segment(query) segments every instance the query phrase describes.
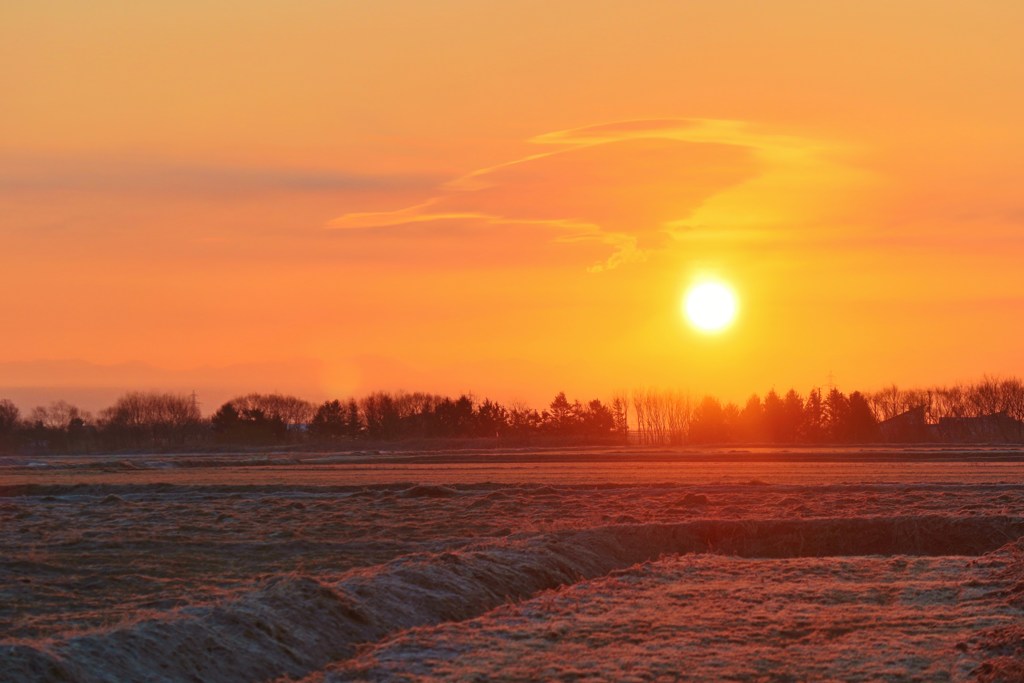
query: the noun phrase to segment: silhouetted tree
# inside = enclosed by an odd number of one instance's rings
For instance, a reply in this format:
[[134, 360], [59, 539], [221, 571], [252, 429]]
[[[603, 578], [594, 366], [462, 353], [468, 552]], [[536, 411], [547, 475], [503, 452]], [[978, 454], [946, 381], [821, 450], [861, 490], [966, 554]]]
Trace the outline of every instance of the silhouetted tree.
[[8, 399], [0, 399], [0, 447], [13, 447], [15, 443], [17, 430], [19, 423], [20, 412], [16, 405]]
[[364, 431], [363, 423], [360, 414], [358, 404], [354, 398], [349, 400], [346, 408], [345, 427], [345, 434], [351, 438], [358, 438], [362, 436]]
[[551, 430], [557, 433], [567, 433], [572, 428], [573, 406], [569, 402], [564, 392], [559, 392], [549, 405], [549, 425]]
[[338, 399], [325, 402], [318, 407], [310, 423], [309, 430], [313, 436], [323, 439], [336, 439], [344, 435], [347, 431], [346, 418], [346, 408]]
[[544, 422], [542, 415], [535, 409], [520, 403], [514, 403], [509, 410], [509, 426], [511, 433], [521, 437], [537, 433], [542, 429]]
[[370, 438], [379, 439], [394, 438], [399, 434], [400, 417], [393, 396], [386, 392], [375, 392], [361, 399], [360, 404], [361, 410], [365, 420], [367, 434]]
[[849, 396], [849, 423], [848, 434], [851, 441], [861, 443], [875, 441], [878, 437], [878, 430], [877, 421], [868, 401], [864, 395], [855, 391]]
[[825, 439], [824, 414], [824, 406], [820, 390], [816, 388], [810, 391], [803, 407], [803, 413], [801, 429], [801, 440], [815, 444]]
[[1016, 378], [1011, 378], [1000, 381], [1001, 405], [1001, 409], [1007, 413], [1011, 418], [1018, 420], [1024, 420], [1024, 382]]
[[309, 424], [316, 410], [313, 404], [298, 397], [273, 393], [269, 394], [253, 393], [237, 397], [230, 401], [240, 416], [244, 417], [249, 414], [249, 419], [256, 421], [279, 422], [285, 425], [286, 431], [299, 432]]
[[52, 401], [48, 406], [39, 406], [33, 409], [27, 421], [31, 434], [31, 441], [38, 447], [57, 452], [79, 451], [88, 446], [92, 436], [92, 429], [87, 424], [87, 420], [91, 420], [91, 416], [74, 405], [62, 400]]
[[440, 416], [437, 411], [438, 406], [447, 399], [443, 397], [431, 394], [419, 392], [409, 393], [399, 392], [391, 395], [394, 423], [392, 427], [395, 437], [401, 438], [408, 437], [438, 436], [442, 435], [447, 431], [447, 427], [440, 425]]
[[970, 413], [964, 388], [961, 384], [948, 387], [939, 387], [934, 390], [934, 401], [932, 418], [936, 420], [946, 417], [962, 418], [967, 417]]
[[618, 393], [613, 398], [611, 410], [613, 415], [613, 431], [617, 435], [625, 442], [628, 438], [629, 431], [628, 398], [624, 393]]
[[211, 427], [218, 441], [225, 442], [248, 440], [244, 434], [244, 428], [239, 412], [231, 402], [227, 402], [221, 406], [211, 419]]
[[283, 417], [276, 414], [267, 414], [262, 408], [247, 408], [241, 412], [240, 417], [249, 439], [254, 443], [262, 443], [266, 444], [281, 443], [287, 441], [289, 428]]
[[690, 441], [697, 443], [720, 443], [727, 440], [727, 425], [723, 407], [717, 398], [710, 396], [705, 396], [695, 407], [689, 427], [689, 433]]
[[8, 399], [0, 399], [0, 435], [5, 435], [13, 433], [18, 424], [20, 412], [16, 405]]
[[85, 422], [89, 415], [82, 411], [78, 407], [63, 400], [57, 400], [46, 406], [35, 407], [29, 417], [29, 422], [39, 425], [49, 430], [66, 430], [73, 421], [78, 420]]
[[475, 419], [473, 401], [469, 396], [463, 395], [454, 401], [446, 397], [434, 408], [434, 431], [433, 435], [450, 437], [457, 436], [470, 436], [475, 434]]
[[679, 392], [669, 392], [662, 395], [661, 400], [665, 407], [661, 412], [664, 416], [668, 442], [674, 444], [681, 444], [686, 440], [690, 430], [693, 410], [689, 397]]
[[761, 442], [766, 440], [764, 409], [757, 394], [750, 396], [737, 418], [737, 436], [742, 440], [748, 442]]
[[794, 389], [790, 389], [787, 393], [783, 401], [784, 405], [783, 414], [782, 442], [793, 443], [798, 441], [801, 433], [801, 429], [804, 418], [804, 401]]
[[669, 443], [681, 443], [685, 441], [689, 430], [692, 408], [689, 397], [677, 392], [661, 392], [653, 390], [635, 390], [632, 397], [634, 411], [636, 416], [638, 441], [642, 443], [658, 444]]
[[638, 442], [642, 444], [650, 443], [652, 440], [652, 431], [649, 424], [647, 413], [645, 407], [645, 399], [643, 391], [639, 390], [635, 390], [632, 396], [634, 411], [637, 421], [637, 432]]
[[286, 442], [289, 437], [288, 425], [280, 415], [269, 415], [260, 407], [246, 407], [239, 410], [237, 399], [224, 404], [211, 419], [211, 426], [218, 441], [225, 443], [237, 443], [251, 445], [270, 445]]
[[723, 408], [723, 419], [725, 427], [724, 438], [725, 441], [733, 441], [737, 432], [740, 414], [740, 410], [735, 403], [729, 402]]
[[773, 388], [765, 396], [763, 403], [764, 422], [766, 431], [769, 441], [777, 443], [785, 440], [787, 429], [785, 404]]
[[823, 408], [823, 424], [826, 437], [830, 442], [843, 442], [849, 440], [849, 416], [850, 410], [848, 398], [836, 388], [832, 388], [826, 397]]
[[168, 393], [154, 393], [131, 392], [118, 399], [113, 405], [102, 412], [101, 419], [104, 435], [118, 445], [155, 446], [181, 445], [198, 439], [202, 431], [202, 418], [197, 405], [192, 397]]
[[498, 437], [503, 435], [509, 430], [509, 415], [507, 410], [499, 404], [486, 398], [477, 409], [476, 421], [477, 425], [477, 435], [488, 437]]
[[580, 426], [583, 434], [594, 437], [606, 437], [613, 433], [615, 426], [615, 417], [612, 411], [597, 399], [593, 399], [587, 405], [580, 418]]
[[894, 384], [864, 398], [868, 400], [877, 421], [887, 420], [901, 414], [914, 406], [912, 402], [901, 388]]

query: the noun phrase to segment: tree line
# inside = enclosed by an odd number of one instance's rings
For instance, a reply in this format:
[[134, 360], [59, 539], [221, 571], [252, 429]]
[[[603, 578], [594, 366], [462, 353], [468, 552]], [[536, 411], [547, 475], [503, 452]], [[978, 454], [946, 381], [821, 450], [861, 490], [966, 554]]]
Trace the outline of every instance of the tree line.
[[0, 448], [38, 452], [85, 452], [99, 450], [210, 448], [214, 447], [287, 445], [294, 444], [328, 445], [352, 442], [383, 442], [416, 439], [482, 439], [583, 441], [588, 442], [626, 438], [624, 415], [617, 416], [597, 398], [585, 403], [567, 398], [563, 391], [545, 409], [537, 410], [521, 404], [506, 406], [487, 398], [480, 402], [468, 394], [454, 398], [434, 394], [378, 391], [360, 398], [336, 399], [317, 404], [290, 395], [253, 393], [239, 396], [221, 405], [213, 415], [204, 419], [194, 396], [157, 392], [129, 392], [95, 416], [63, 400], [35, 408], [23, 417], [14, 402], [0, 398]]
[[853, 392], [846, 394], [836, 388], [810, 390], [805, 397], [792, 388], [783, 395], [771, 390], [762, 397], [754, 394], [740, 407], [734, 403], [723, 403], [713, 396], [706, 396], [696, 402], [683, 393], [668, 391], [634, 391], [630, 396], [621, 395], [618, 400], [627, 400], [633, 411], [630, 423], [636, 426], [636, 440], [645, 444], [722, 443], [862, 443], [880, 440], [880, 423], [921, 407], [927, 423], [936, 424], [947, 418], [975, 418], [1002, 413], [1015, 420], [1024, 421], [1024, 382], [1017, 378], [984, 378], [979, 382], [906, 389], [892, 385], [875, 392]]
[[696, 402], [679, 392], [636, 391], [630, 396], [637, 441], [642, 444], [779, 443], [863, 443], [878, 440], [878, 421], [868, 397], [858, 391], [847, 395], [834, 388], [823, 394], [820, 389], [812, 389], [805, 398], [792, 388], [782, 396], [772, 389], [763, 398], [753, 394], [741, 408], [734, 403], [723, 403], [714, 396], [706, 396]]
[[617, 393], [608, 404], [596, 399], [583, 403], [560, 393], [541, 411], [520, 403], [507, 405], [465, 394], [456, 398], [421, 392], [375, 392], [360, 398], [333, 399], [316, 404], [291, 395], [254, 393], [239, 396], [221, 405], [211, 417], [203, 417], [194, 396], [154, 392], [129, 392], [95, 416], [61, 399], [23, 415], [12, 401], [0, 398], [0, 447], [35, 452], [65, 452], [130, 449], [167, 449], [389, 441], [416, 439], [493, 439], [513, 441], [629, 442], [649, 445], [731, 443], [865, 443], [880, 439], [879, 423], [911, 410], [923, 408], [927, 421], [935, 423], [944, 418], [965, 418], [1004, 413], [1015, 420], [1024, 420], [1024, 384], [1018, 378], [986, 378], [971, 384], [905, 389], [893, 385], [873, 393], [812, 389], [804, 396], [794, 389], [751, 396], [742, 406], [709, 395], [695, 400], [681, 392], [648, 390]]

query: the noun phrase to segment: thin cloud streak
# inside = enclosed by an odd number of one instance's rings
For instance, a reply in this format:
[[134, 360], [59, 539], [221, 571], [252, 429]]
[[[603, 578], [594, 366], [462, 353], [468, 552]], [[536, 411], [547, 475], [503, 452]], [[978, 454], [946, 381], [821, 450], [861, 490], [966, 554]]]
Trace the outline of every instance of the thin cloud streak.
[[240, 195], [265, 192], [308, 192], [312, 193], [337, 191], [382, 192], [417, 189], [432, 191], [440, 184], [440, 178], [417, 175], [371, 175], [327, 170], [268, 167], [249, 168], [152, 161], [68, 158], [0, 158], [0, 194], [31, 192], [75, 191], [99, 193], [167, 193], [209, 195], [213, 194]]
[[[595, 242], [608, 246], [609, 256], [587, 268], [593, 273], [648, 259], [650, 254], [679, 242], [690, 221], [724, 197], [782, 173], [791, 175], [799, 168], [820, 169], [826, 165], [825, 156], [842, 150], [836, 144], [762, 131], [747, 122], [709, 119], [660, 119], [615, 122], [549, 132], [533, 137], [527, 142], [554, 148], [476, 169], [442, 184], [440, 193], [421, 203], [390, 211], [346, 213], [328, 224], [329, 229], [381, 229], [418, 222], [476, 221], [486, 225], [539, 224], [565, 231], [554, 240], [566, 243]], [[723, 220], [721, 214], [702, 217], [701, 224]]]

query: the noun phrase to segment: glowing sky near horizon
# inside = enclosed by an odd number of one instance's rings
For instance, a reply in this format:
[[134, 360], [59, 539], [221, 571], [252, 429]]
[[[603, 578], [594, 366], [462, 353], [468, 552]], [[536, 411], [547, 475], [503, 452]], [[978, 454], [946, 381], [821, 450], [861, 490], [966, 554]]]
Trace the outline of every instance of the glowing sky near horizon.
[[[242, 391], [281, 390], [321, 399], [383, 388], [459, 392], [540, 403], [561, 390], [582, 398], [651, 385], [741, 400], [748, 392], [837, 382], [848, 389], [968, 380], [985, 373], [1023, 374], [1024, 254], [1024, 42], [1024, 4], [1015, 1], [707, 2], [471, 2], [467, 0], [284, 3], [9, 0], [0, 9], [0, 258], [0, 389], [52, 386], [55, 399], [102, 383], [105, 365], [116, 366], [106, 383], [183, 389], [215, 376], [214, 400]], [[703, 276], [731, 283], [744, 313], [720, 335], [698, 335], [678, 313], [686, 286]]]

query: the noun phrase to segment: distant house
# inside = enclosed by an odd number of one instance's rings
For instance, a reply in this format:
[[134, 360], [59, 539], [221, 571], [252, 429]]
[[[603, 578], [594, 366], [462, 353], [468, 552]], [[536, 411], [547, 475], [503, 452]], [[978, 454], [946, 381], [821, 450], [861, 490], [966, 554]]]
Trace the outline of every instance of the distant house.
[[935, 429], [940, 440], [950, 442], [974, 442], [1019, 443], [1024, 442], [1024, 423], [1011, 417], [1005, 411], [977, 417], [941, 418]]
[[923, 405], [911, 409], [901, 414], [881, 422], [878, 426], [880, 436], [883, 441], [890, 442], [916, 442], [927, 441], [932, 438], [925, 416], [925, 406]]

